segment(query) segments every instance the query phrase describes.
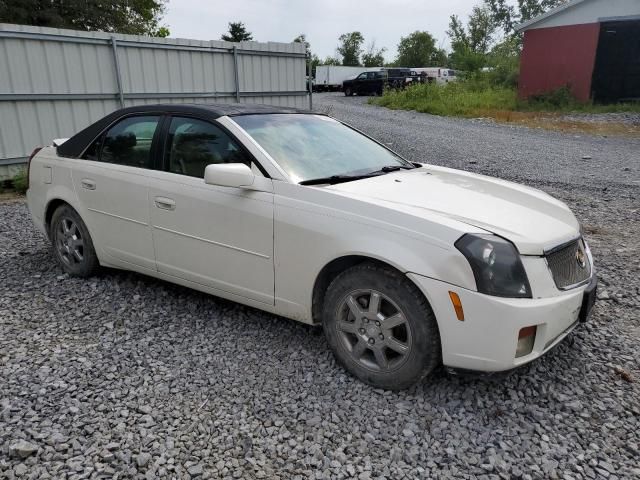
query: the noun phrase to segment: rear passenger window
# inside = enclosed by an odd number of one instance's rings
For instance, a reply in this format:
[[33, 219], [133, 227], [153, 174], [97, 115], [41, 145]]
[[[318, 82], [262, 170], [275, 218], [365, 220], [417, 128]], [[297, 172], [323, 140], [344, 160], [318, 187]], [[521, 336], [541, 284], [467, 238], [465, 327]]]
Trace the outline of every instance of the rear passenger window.
[[[102, 141], [102, 147], [97, 159], [102, 162], [144, 168], [152, 168], [151, 148], [154, 135], [159, 122], [160, 116], [137, 116], [126, 118], [115, 125], [108, 130]], [[85, 158], [90, 159], [95, 159], [98, 145], [94, 144], [86, 151]]]
[[251, 167], [251, 161], [240, 147], [221, 129], [211, 123], [193, 118], [173, 117], [171, 122], [167, 140], [166, 157], [166, 164], [171, 172], [200, 178], [204, 178], [204, 171], [207, 165], [222, 163], [243, 163]]

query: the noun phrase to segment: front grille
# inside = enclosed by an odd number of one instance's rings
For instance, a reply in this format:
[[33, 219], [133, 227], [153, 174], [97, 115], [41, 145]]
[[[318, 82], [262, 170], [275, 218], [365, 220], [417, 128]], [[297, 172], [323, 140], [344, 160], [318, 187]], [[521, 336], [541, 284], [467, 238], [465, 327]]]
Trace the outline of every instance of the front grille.
[[556, 285], [560, 289], [566, 289], [581, 283], [590, 278], [591, 274], [591, 265], [587, 254], [585, 244], [581, 238], [546, 255], [546, 259]]

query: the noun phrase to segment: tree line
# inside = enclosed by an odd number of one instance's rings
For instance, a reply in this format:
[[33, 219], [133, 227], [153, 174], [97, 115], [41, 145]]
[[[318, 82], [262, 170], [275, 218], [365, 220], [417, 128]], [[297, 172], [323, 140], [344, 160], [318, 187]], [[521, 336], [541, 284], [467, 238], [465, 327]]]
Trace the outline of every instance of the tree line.
[[[500, 72], [505, 82], [510, 82], [509, 76], [517, 71], [517, 60], [521, 45], [521, 37], [514, 31], [517, 25], [563, 3], [568, 0], [504, 0], [484, 0], [473, 8], [466, 23], [455, 15], [451, 15], [447, 34], [452, 48], [449, 53], [438, 47], [436, 39], [429, 32], [418, 30], [400, 38], [395, 59], [389, 63], [385, 59], [386, 47], [379, 48], [373, 40], [365, 46], [365, 38], [360, 31], [347, 32], [339, 36], [335, 54], [322, 59], [313, 53], [305, 34], [298, 35], [293, 41], [303, 43], [310, 58], [313, 70], [319, 64], [372, 67], [383, 66], [424, 67], [433, 66], [449, 67], [468, 72], [484, 69]], [[12, 23], [81, 30], [93, 30], [165, 37], [169, 35], [169, 29], [161, 23], [167, 0], [112, 0], [108, 2], [101, 0], [0, 0], [0, 23]], [[221, 35], [222, 40], [236, 42], [253, 40], [253, 35], [242, 22], [229, 22], [228, 31]]]
[[0, 0], [0, 23], [9, 23], [88, 31], [100, 31], [117, 33], [166, 37], [170, 34], [168, 27], [160, 24], [165, 11], [166, 0], [112, 0], [108, 1], [100, 0]]
[[511, 86], [516, 84], [519, 68], [519, 56], [522, 46], [522, 36], [516, 32], [517, 25], [560, 5], [569, 0], [517, 0], [515, 4], [506, 0], [484, 0], [484, 2], [473, 7], [466, 24], [456, 15], [451, 15], [447, 34], [451, 43], [451, 52], [448, 56], [448, 66], [469, 73], [487, 70], [494, 83]]
[[[466, 23], [454, 14], [449, 18], [449, 28], [446, 33], [450, 41], [451, 49], [448, 53], [437, 45], [436, 39], [428, 31], [415, 31], [400, 38], [395, 59], [388, 63], [385, 58], [386, 47], [378, 48], [373, 40], [365, 48], [365, 38], [360, 31], [347, 32], [339, 36], [335, 54], [322, 59], [313, 53], [305, 34], [298, 35], [293, 41], [303, 43], [310, 58], [313, 71], [318, 64], [372, 67], [382, 66], [419, 67], [448, 67], [469, 73], [485, 70], [491, 71], [496, 83], [514, 84], [517, 79], [519, 58], [523, 38], [516, 32], [517, 25], [560, 5], [569, 0], [516, 0], [515, 3], [509, 0], [485, 0], [472, 8]], [[231, 22], [229, 26], [229, 32], [222, 37], [223, 40], [236, 41], [251, 40], [252, 36], [241, 22]]]

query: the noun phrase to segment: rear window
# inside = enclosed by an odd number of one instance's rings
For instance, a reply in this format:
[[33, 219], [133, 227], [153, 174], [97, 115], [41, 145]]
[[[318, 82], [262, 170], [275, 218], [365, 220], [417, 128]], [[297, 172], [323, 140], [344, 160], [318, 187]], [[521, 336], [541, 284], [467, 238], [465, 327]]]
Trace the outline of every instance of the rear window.
[[125, 118], [113, 126], [104, 134], [99, 137], [86, 151], [82, 158], [108, 163], [144, 168], [152, 168], [151, 148], [153, 139], [159, 122], [160, 116], [135, 116]]

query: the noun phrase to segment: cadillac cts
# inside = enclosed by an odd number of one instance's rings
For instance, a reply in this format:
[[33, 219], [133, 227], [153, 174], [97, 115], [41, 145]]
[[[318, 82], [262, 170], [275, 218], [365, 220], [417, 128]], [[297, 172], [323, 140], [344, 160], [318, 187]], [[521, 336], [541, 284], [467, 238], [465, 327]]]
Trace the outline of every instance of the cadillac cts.
[[100, 265], [140, 272], [306, 323], [322, 324], [328, 343], [341, 365], [364, 382], [393, 390], [412, 385], [441, 364], [453, 371], [495, 372], [509, 370], [536, 359], [563, 340], [587, 316], [595, 300], [596, 279], [591, 254], [581, 234], [579, 223], [565, 204], [540, 191], [485, 176], [407, 161], [362, 133], [328, 116], [265, 106], [217, 105], [148, 105], [116, 111], [67, 140], [35, 151], [30, 160], [28, 202], [35, 225], [50, 238], [57, 261], [69, 275], [92, 276]]

